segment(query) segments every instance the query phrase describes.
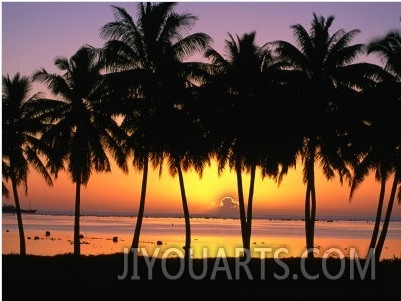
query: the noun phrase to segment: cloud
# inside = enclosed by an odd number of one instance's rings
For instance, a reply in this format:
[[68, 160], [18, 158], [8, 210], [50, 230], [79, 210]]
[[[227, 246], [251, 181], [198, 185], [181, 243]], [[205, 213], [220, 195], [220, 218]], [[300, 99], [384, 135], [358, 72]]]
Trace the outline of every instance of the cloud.
[[211, 208], [210, 208], [213, 213], [221, 215], [228, 216], [238, 215], [238, 213], [239, 203], [231, 197], [230, 196], [226, 196], [220, 200], [213, 203], [212, 202]]
[[226, 210], [237, 209], [239, 208], [239, 203], [232, 198], [233, 197], [227, 196], [220, 200], [220, 209]]

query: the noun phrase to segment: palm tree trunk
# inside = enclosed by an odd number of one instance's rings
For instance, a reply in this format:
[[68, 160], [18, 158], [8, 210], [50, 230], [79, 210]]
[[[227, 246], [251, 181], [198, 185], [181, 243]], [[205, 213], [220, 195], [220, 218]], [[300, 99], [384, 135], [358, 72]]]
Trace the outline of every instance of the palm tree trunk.
[[76, 188], [75, 207], [75, 211], [74, 230], [74, 255], [76, 256], [80, 256], [80, 191], [81, 185], [80, 174], [76, 182]]
[[305, 202], [305, 228], [306, 242], [306, 246], [309, 251], [308, 254], [308, 258], [313, 259], [315, 254], [311, 251], [314, 246], [314, 229], [316, 210], [316, 199], [314, 183], [314, 164], [312, 159], [310, 159], [314, 157], [312, 156], [306, 160], [307, 184]]
[[[311, 190], [310, 189], [310, 185], [308, 181], [307, 183], [305, 201], [305, 232], [306, 244], [306, 248], [309, 250], [311, 244], [310, 235], [310, 215], [311, 207], [310, 205], [311, 201], [310, 194]], [[308, 252], [308, 258], [314, 258], [309, 256], [311, 255]]]
[[397, 171], [395, 174], [393, 183], [389, 200], [385, 217], [379, 239], [378, 240], [375, 250], [375, 257], [377, 261], [379, 261], [381, 256], [382, 251], [386, 237], [390, 220], [396, 193], [398, 184], [399, 174]]
[[246, 228], [246, 244], [245, 249], [246, 247], [249, 251], [250, 249], [251, 235], [252, 229], [252, 225], [253, 201], [254, 189], [255, 179], [256, 169], [256, 165], [252, 165], [251, 167], [250, 178], [250, 183], [248, 201], [247, 213]]
[[[310, 178], [311, 184], [311, 189], [310, 187], [311, 193], [311, 209], [310, 228], [310, 243], [312, 249], [314, 246], [314, 236], [315, 230], [316, 210], [316, 196], [315, 183], [314, 168], [314, 164], [312, 160], [311, 165], [311, 180]], [[311, 251], [312, 258], [314, 253], [312, 252]]]
[[241, 233], [242, 236], [243, 248], [246, 249], [246, 237], [247, 239], [246, 230], [246, 219], [245, 208], [243, 190], [242, 181], [242, 177], [241, 164], [238, 159], [236, 163], [237, 186], [238, 192], [239, 209], [240, 213]]
[[20, 248], [20, 255], [25, 257], [26, 253], [26, 245], [24, 231], [22, 219], [21, 209], [20, 205], [19, 196], [18, 194], [16, 180], [13, 172], [11, 170], [11, 179], [13, 192], [16, 209], [17, 220], [19, 232]]
[[382, 175], [380, 192], [379, 199], [376, 216], [375, 223], [368, 251], [367, 257], [368, 259], [370, 250], [374, 250], [374, 249], [376, 245], [380, 227], [382, 210], [383, 210], [384, 199], [385, 193], [386, 179], [387, 178]]
[[140, 200], [139, 207], [137, 215], [136, 225], [134, 233], [134, 235], [131, 247], [133, 249], [137, 249], [139, 245], [139, 241], [141, 229], [144, 213], [145, 208], [146, 190], [147, 186], [148, 168], [148, 156], [146, 156], [146, 161], [145, 159], [144, 165], [142, 183]]
[[180, 165], [180, 163], [177, 163], [176, 166], [178, 172], [180, 188], [182, 200], [183, 210], [185, 222], [185, 241], [184, 254], [184, 258], [185, 266], [188, 267], [189, 265], [189, 260], [191, 244], [191, 234], [190, 217], [188, 205], [185, 190], [184, 181], [182, 171]]

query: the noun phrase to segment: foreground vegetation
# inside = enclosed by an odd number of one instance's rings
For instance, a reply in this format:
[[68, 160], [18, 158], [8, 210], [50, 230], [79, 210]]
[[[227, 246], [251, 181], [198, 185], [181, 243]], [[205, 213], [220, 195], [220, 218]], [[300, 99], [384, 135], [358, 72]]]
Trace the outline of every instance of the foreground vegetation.
[[[41, 300], [69, 293], [67, 288], [82, 288], [80, 295], [94, 297], [98, 295], [105, 297], [104, 293], [112, 293], [114, 297], [125, 294], [135, 295], [139, 292], [151, 292], [151, 296], [158, 295], [167, 297], [180, 296], [188, 290], [193, 290], [197, 297], [222, 294], [226, 297], [249, 297], [250, 292], [259, 296], [296, 297], [311, 296], [312, 291], [320, 297], [379, 297], [394, 296], [398, 287], [388, 284], [401, 277], [401, 259], [382, 260], [374, 265], [361, 259], [359, 262], [365, 273], [359, 272], [356, 264], [347, 259], [343, 263], [338, 259], [330, 258], [325, 262], [320, 258], [310, 259], [288, 258], [277, 261], [270, 258], [263, 261], [253, 257], [246, 266], [239, 266], [239, 258], [208, 258], [207, 260], [197, 259], [192, 262], [194, 275], [201, 276], [203, 269], [207, 270], [205, 276], [198, 279], [185, 272], [175, 280], [171, 278], [179, 274], [181, 264], [179, 258], [171, 258], [166, 260], [156, 259], [152, 268], [148, 268], [145, 258], [140, 256], [134, 267], [122, 281], [117, 278], [124, 274], [124, 254], [82, 256], [78, 257], [68, 254], [53, 256], [28, 255], [24, 257], [12, 255], [2, 255], [3, 275], [3, 296], [15, 294], [15, 288], [29, 289], [32, 300]], [[318, 276], [316, 280], [309, 280], [310, 276]], [[140, 277], [139, 280], [131, 279], [133, 275]], [[245, 272], [249, 268], [250, 275]], [[288, 277], [284, 277], [287, 269]], [[331, 281], [332, 277], [339, 278]], [[57, 293], [56, 288], [62, 289]], [[354, 277], [351, 275], [354, 268]], [[244, 284], [248, 289], [244, 290]]]

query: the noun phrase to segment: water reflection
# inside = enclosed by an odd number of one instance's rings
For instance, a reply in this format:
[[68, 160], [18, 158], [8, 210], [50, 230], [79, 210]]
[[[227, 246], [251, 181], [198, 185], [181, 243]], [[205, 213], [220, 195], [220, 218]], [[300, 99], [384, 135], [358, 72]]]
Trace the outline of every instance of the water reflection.
[[[305, 250], [304, 225], [303, 221], [297, 220], [274, 220], [254, 219], [253, 224], [251, 251], [253, 257], [301, 257]], [[131, 244], [136, 219], [131, 217], [113, 217], [81, 216], [81, 254], [86, 255], [109, 254], [127, 251]], [[73, 216], [47, 215], [24, 215], [23, 220], [28, 254], [43, 255], [51, 255], [73, 253]], [[191, 220], [193, 258], [224, 256], [231, 257], [237, 256], [242, 247], [239, 220], [232, 219], [195, 218]], [[354, 249], [360, 259], [365, 257], [374, 223], [365, 221], [317, 221], [315, 233], [315, 255], [319, 257], [325, 255], [331, 248], [335, 248], [336, 252], [332, 252], [329, 256], [338, 256], [340, 252], [346, 256], [350, 256], [350, 251]], [[139, 247], [149, 256], [154, 255], [158, 257], [165, 256], [166, 252], [171, 256], [182, 256], [185, 239], [184, 218], [156, 218], [150, 217], [144, 219]], [[19, 243], [17, 223], [14, 215], [3, 214], [2, 221], [2, 254], [19, 253]], [[383, 252], [382, 258], [401, 257], [401, 222], [391, 222]]]

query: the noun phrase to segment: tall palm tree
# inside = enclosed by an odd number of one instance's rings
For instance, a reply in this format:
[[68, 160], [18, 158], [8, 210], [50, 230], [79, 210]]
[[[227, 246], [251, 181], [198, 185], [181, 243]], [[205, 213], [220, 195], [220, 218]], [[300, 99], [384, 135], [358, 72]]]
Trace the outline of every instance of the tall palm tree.
[[351, 177], [346, 162], [341, 156], [339, 139], [347, 132], [347, 127], [342, 125], [344, 121], [342, 120], [358, 89], [369, 83], [372, 75], [376, 69], [371, 65], [366, 63], [352, 63], [365, 49], [365, 44], [358, 44], [350, 45], [351, 41], [361, 30], [355, 29], [348, 31], [340, 29], [331, 34], [330, 30], [335, 19], [332, 14], [328, 17], [318, 16], [314, 12], [309, 33], [301, 24], [291, 25], [298, 47], [286, 41], [276, 41], [272, 43], [283, 60], [292, 66], [290, 72], [297, 73], [300, 86], [298, 98], [303, 100], [299, 102], [299, 114], [302, 114], [302, 126], [304, 141], [301, 153], [304, 167], [303, 173], [306, 186], [305, 209], [305, 222], [306, 244], [309, 258], [313, 258], [314, 236], [316, 213], [317, 207], [315, 183], [315, 162], [320, 161], [324, 173], [327, 179], [333, 178], [337, 170], [341, 183], [344, 176]]
[[[356, 134], [351, 144], [356, 145], [359, 149], [353, 149], [354, 153], [359, 154], [353, 164], [353, 175], [350, 190], [350, 202], [356, 191], [370, 173], [374, 171], [376, 181], [380, 182], [380, 189], [374, 227], [371, 238], [368, 250], [368, 254], [375, 250], [379, 234], [382, 217], [387, 182], [395, 170], [394, 164], [396, 160], [397, 152], [397, 141], [392, 133], [390, 134], [397, 122], [397, 118], [391, 118], [392, 115], [398, 111], [395, 91], [388, 86], [388, 79], [384, 79], [375, 86], [362, 92], [364, 99], [364, 129]], [[359, 142], [354, 142], [357, 138]]]
[[[371, 241], [370, 248], [374, 248], [374, 254], [377, 260], [380, 260], [381, 255], [390, 222], [393, 206], [396, 195], [397, 187], [401, 182], [401, 136], [398, 129], [400, 125], [398, 116], [401, 110], [401, 31], [394, 30], [386, 34], [384, 37], [373, 40], [368, 44], [368, 54], [374, 53], [379, 56], [384, 64], [384, 70], [389, 73], [389, 78], [378, 84], [375, 91], [371, 95], [375, 102], [380, 102], [380, 107], [376, 106], [375, 114], [378, 118], [373, 124], [385, 138], [384, 145], [381, 146], [386, 149], [381, 154], [381, 163], [390, 161], [391, 168], [387, 168], [394, 173], [394, 178], [385, 215], [381, 232], [376, 243], [381, 217], [381, 213], [383, 201], [379, 200], [375, 226]], [[401, 185], [398, 192], [398, 201], [401, 202]]]
[[373, 135], [377, 131], [372, 131], [373, 133], [367, 136], [369, 139], [376, 138], [366, 154], [357, 164], [354, 168], [354, 174], [352, 178], [350, 193], [350, 201], [353, 197], [356, 190], [365, 179], [368, 174], [373, 170], [375, 170], [375, 178], [380, 184], [380, 189], [374, 227], [369, 245], [368, 252], [374, 249], [376, 245], [381, 223], [387, 181], [393, 171], [392, 163], [389, 161], [390, 157], [383, 158], [383, 154], [389, 150], [388, 146], [382, 144], [384, 139], [379, 139], [385, 137], [383, 134], [376, 133], [381, 136], [374, 137]]
[[[42, 114], [46, 112], [46, 108], [40, 102], [39, 95], [36, 94], [28, 98], [31, 88], [31, 79], [25, 76], [21, 76], [18, 72], [12, 79], [7, 75], [2, 77], [2, 101], [3, 117], [2, 124], [3, 128], [2, 133], [2, 167], [3, 177], [6, 181], [11, 180], [12, 191], [15, 203], [19, 233], [20, 249], [20, 255], [26, 255], [26, 247], [20, 202], [18, 191], [18, 186], [24, 185], [26, 195], [28, 191], [28, 180], [29, 166], [34, 167], [44, 179], [49, 186], [53, 185], [52, 180], [41, 155], [43, 155], [46, 148], [43, 147], [40, 137], [46, 129], [42, 119]], [[2, 185], [3, 195], [8, 195], [8, 190], [3, 180]]]
[[177, 83], [191, 85], [189, 79], [196, 80], [204, 68], [201, 63], [187, 61], [197, 51], [202, 51], [212, 39], [204, 33], [195, 33], [184, 36], [193, 26], [198, 17], [188, 13], [181, 14], [174, 12], [175, 2], [162, 2], [160, 3], [138, 3], [136, 23], [123, 7], [112, 6], [116, 21], [107, 23], [101, 30], [101, 37], [109, 39], [103, 50], [105, 61], [111, 72], [110, 77], [113, 78], [112, 90], [127, 93], [122, 97], [116, 97], [132, 104], [127, 106], [132, 108], [122, 113], [126, 116], [123, 125], [130, 133], [131, 140], [127, 144], [134, 154], [133, 165], [143, 171], [142, 186], [139, 206], [132, 244], [132, 248], [138, 248], [140, 234], [145, 207], [148, 166], [150, 160], [156, 166], [161, 163], [166, 150], [161, 148], [157, 138], [166, 125], [158, 120], [159, 116], [163, 116], [163, 112], [170, 112], [176, 107], [181, 107], [184, 99], [180, 96], [174, 99], [173, 95], [177, 96]]
[[61, 75], [49, 73], [43, 68], [35, 72], [33, 79], [45, 83], [52, 93], [61, 99], [53, 101], [52, 122], [51, 127], [42, 137], [53, 149], [51, 167], [56, 176], [58, 171], [65, 168], [76, 187], [75, 192], [74, 245], [74, 255], [80, 256], [80, 225], [81, 185], [87, 185], [93, 170], [111, 172], [109, 153], [114, 158], [117, 164], [124, 172], [128, 172], [125, 153], [121, 150], [121, 144], [125, 136], [124, 132], [120, 129], [117, 122], [108, 110], [109, 106], [102, 96], [102, 78], [101, 71], [103, 66], [91, 47], [83, 46], [69, 59], [65, 57], [59, 57], [55, 58], [55, 64], [62, 73]]
[[194, 115], [190, 114], [189, 106], [185, 106], [181, 108], [172, 110], [168, 114], [165, 110], [159, 119], [165, 125], [165, 129], [160, 132], [160, 138], [161, 146], [165, 153], [164, 157], [167, 159], [170, 175], [174, 177], [178, 174], [185, 225], [185, 234], [184, 257], [185, 266], [188, 267], [188, 263], [191, 255], [191, 232], [190, 215], [187, 197], [185, 189], [183, 172], [187, 171], [192, 168], [197, 172], [200, 178], [202, 177], [203, 169], [206, 165], [210, 165], [209, 144], [200, 125], [195, 122]]
[[[258, 163], [258, 159], [255, 154], [252, 158], [247, 151], [244, 141], [251, 133], [244, 130], [246, 124], [235, 121], [240, 120], [240, 114], [244, 114], [244, 109], [249, 108], [257, 102], [249, 96], [252, 93], [258, 94], [261, 82], [260, 82], [262, 63], [267, 52], [260, 49], [255, 43], [256, 32], [253, 32], [234, 37], [230, 33], [225, 41], [226, 58], [213, 48], [209, 48], [205, 54], [206, 58], [210, 59], [217, 69], [217, 76], [211, 80], [222, 89], [219, 94], [215, 95], [216, 99], [220, 99], [222, 105], [220, 109], [219, 120], [222, 125], [219, 130], [216, 124], [212, 126], [212, 130], [215, 136], [217, 144], [215, 149], [219, 167], [219, 173], [224, 169], [227, 163], [230, 169], [234, 169], [236, 173], [240, 222], [241, 226], [241, 233], [243, 245], [245, 252], [250, 251], [250, 229], [247, 217], [251, 217], [254, 179], [256, 174], [256, 167]], [[243, 189], [242, 173], [246, 170], [251, 173], [250, 192], [248, 202], [246, 207]], [[251, 164], [245, 167], [245, 160]]]
[[[295, 159], [290, 163], [290, 158], [285, 167], [280, 165], [283, 161], [273, 154], [273, 149], [280, 135], [270, 135], [274, 131], [279, 132], [274, 126], [275, 114], [284, 113], [283, 109], [288, 103], [279, 108], [285, 102], [279, 102], [281, 88], [277, 73], [279, 69], [271, 52], [266, 47], [255, 44], [256, 31], [233, 37], [230, 33], [226, 43], [226, 58], [211, 47], [204, 53], [212, 62], [215, 68], [210, 89], [214, 99], [219, 100], [219, 105], [214, 113], [216, 117], [209, 117], [210, 127], [216, 142], [215, 149], [217, 158], [219, 162], [219, 173], [225, 168], [226, 164], [236, 172], [241, 231], [244, 250], [250, 251], [250, 245], [252, 224], [254, 187], [257, 167], [261, 166], [262, 176], [267, 176], [277, 179], [283, 176]], [[245, 171], [250, 173], [249, 195], [246, 204], [243, 189], [242, 173]], [[241, 122], [244, 116], [250, 116], [246, 122]], [[263, 131], [263, 136], [257, 137], [258, 131]], [[272, 111], [265, 111], [267, 103]], [[287, 141], [287, 149], [291, 142]], [[287, 150], [287, 155], [291, 153]]]

